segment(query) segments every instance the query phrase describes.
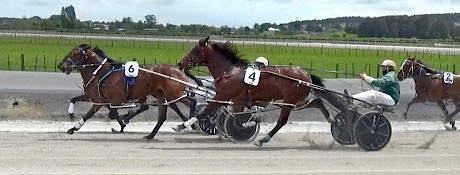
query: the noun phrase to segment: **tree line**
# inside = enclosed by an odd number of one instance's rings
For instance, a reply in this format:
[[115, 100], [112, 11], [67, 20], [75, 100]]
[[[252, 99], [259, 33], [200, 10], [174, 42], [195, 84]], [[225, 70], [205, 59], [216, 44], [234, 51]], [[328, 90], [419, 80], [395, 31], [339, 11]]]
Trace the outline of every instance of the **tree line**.
[[[74, 6], [62, 7], [60, 15], [52, 15], [48, 18], [43, 18], [36, 16], [28, 18], [8, 18], [6, 17], [0, 18], [0, 30], [43, 30], [66, 31], [79, 31], [127, 33], [132, 34], [184, 35], [204, 36], [207, 35], [239, 35], [246, 36], [273, 35], [282, 35], [286, 36], [295, 35], [297, 36], [305, 34], [345, 32], [351, 34], [355, 34], [360, 37], [398, 38], [439, 39], [444, 39], [460, 41], [460, 13], [446, 14], [434, 14], [407, 16], [408, 15], [394, 16], [387, 16], [371, 18], [369, 17], [345, 17], [331, 18], [319, 20], [307, 20], [276, 24], [277, 23], [256, 23], [252, 26], [241, 26], [237, 27], [223, 26], [218, 27], [200, 24], [181, 25], [177, 25], [169, 23], [165, 24], [158, 24], [156, 15], [150, 14], [146, 14], [144, 20], [135, 21], [130, 17], [125, 17], [121, 20], [109, 21], [80, 21], [76, 15]], [[276, 32], [268, 32], [270, 28], [276, 29]]]
[[349, 27], [345, 29], [346, 32], [358, 34], [359, 36], [366, 37], [375, 37], [398, 38], [409, 38], [432, 39], [455, 39], [456, 41], [460, 41], [460, 14], [444, 14], [442, 15], [428, 15], [406, 16], [388, 16], [373, 18], [365, 18], [355, 27]]

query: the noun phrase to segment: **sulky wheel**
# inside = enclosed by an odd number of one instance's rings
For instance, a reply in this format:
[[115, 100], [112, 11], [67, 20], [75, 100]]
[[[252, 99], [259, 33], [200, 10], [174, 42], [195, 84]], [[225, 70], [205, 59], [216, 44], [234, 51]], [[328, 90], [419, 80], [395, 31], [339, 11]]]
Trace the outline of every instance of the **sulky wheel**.
[[384, 115], [380, 115], [377, 111], [372, 111], [364, 114], [357, 120], [354, 128], [354, 132], [355, 138], [357, 143], [360, 148], [366, 151], [378, 151], [385, 147], [389, 142], [391, 138], [392, 130], [391, 125], [388, 119]]
[[224, 122], [225, 132], [229, 140], [235, 143], [247, 143], [253, 141], [257, 136], [259, 132], [260, 128], [260, 124], [257, 122], [255, 120], [254, 114], [247, 114], [234, 116], [230, 114], [226, 116], [225, 124]]
[[[200, 119], [198, 119], [198, 127], [201, 132], [208, 135], [215, 135], [217, 130], [216, 123], [216, 121], [217, 117], [216, 112], [211, 113], [211, 114], [204, 117]], [[198, 104], [195, 109], [195, 114], [196, 114], [201, 110], [207, 106], [206, 102], [201, 104]]]
[[[331, 126], [331, 134], [335, 141], [340, 144], [343, 145], [352, 145], [356, 143], [353, 133], [355, 133], [352, 131], [354, 124], [355, 120], [362, 114], [358, 113], [357, 113], [353, 115], [353, 111], [349, 109], [348, 113], [346, 112], [341, 112], [334, 117], [335, 121], [340, 121], [340, 126], [335, 125], [337, 124], [332, 123]], [[345, 118], [346, 115], [349, 118]], [[353, 118], [350, 117], [353, 116]]]

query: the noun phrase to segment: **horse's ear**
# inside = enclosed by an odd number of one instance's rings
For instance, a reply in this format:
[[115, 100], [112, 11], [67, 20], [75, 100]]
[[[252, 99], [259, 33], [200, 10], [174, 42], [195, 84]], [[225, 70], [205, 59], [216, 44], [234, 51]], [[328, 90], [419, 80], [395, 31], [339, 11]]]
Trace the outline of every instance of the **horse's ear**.
[[199, 41], [199, 45], [203, 47], [208, 44], [209, 36], [207, 36], [207, 37], [202, 39]]

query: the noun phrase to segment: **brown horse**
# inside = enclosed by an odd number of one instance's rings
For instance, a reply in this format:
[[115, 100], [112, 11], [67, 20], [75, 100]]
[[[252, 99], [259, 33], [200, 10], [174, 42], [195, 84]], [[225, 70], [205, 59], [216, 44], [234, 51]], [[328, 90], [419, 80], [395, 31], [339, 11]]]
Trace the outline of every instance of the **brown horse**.
[[[415, 83], [416, 97], [409, 102], [403, 114], [406, 119], [407, 115], [409, 109], [412, 104], [416, 103], [429, 102], [433, 102], [437, 104], [442, 110], [445, 116], [444, 125], [447, 130], [456, 130], [455, 122], [453, 118], [460, 110], [460, 76], [451, 74], [453, 80], [454, 80], [452, 84], [448, 84], [444, 83], [443, 74], [426, 66], [420, 61], [413, 58], [408, 57], [403, 63], [400, 68], [398, 75], [398, 79], [401, 81], [409, 77], [412, 77]], [[456, 109], [450, 115], [445, 105], [445, 100], [450, 100], [455, 104]], [[446, 125], [450, 122], [451, 128]]]
[[[85, 122], [105, 104], [110, 104], [109, 118], [116, 119], [123, 129], [124, 125], [122, 117], [118, 116], [117, 107], [122, 106], [124, 102], [132, 100], [138, 100], [142, 102], [150, 95], [158, 99], [159, 104], [159, 111], [158, 122], [150, 134], [143, 138], [153, 139], [159, 129], [166, 119], [167, 106], [162, 104], [179, 99], [179, 101], [191, 107], [191, 111], [194, 112], [194, 104], [189, 98], [181, 98], [184, 94], [185, 85], [175, 81], [153, 74], [139, 70], [139, 74], [135, 79], [135, 83], [128, 86], [124, 81], [124, 72], [110, 64], [102, 61], [97, 53], [92, 51], [89, 45], [83, 44], [71, 50], [59, 64], [60, 70], [69, 75], [73, 68], [78, 68], [83, 79], [85, 93], [84, 98], [91, 100], [95, 105], [88, 112], [74, 127], [69, 129], [67, 133], [71, 134], [80, 129]], [[186, 77], [182, 71], [169, 65], [157, 65], [148, 69], [148, 70], [163, 74], [180, 80], [185, 81]]]
[[[139, 105], [139, 109], [135, 111], [129, 110], [128, 113], [122, 116], [123, 122], [124, 124], [128, 124], [130, 119], [134, 118], [134, 117], [142, 112], [147, 110], [149, 109], [149, 105], [144, 102], [147, 100], [143, 99], [138, 101]], [[74, 106], [76, 102], [82, 101], [86, 102], [90, 102], [90, 98], [84, 95], [79, 95], [81, 96], [73, 97], [69, 105], [69, 110], [70, 120], [73, 121], [75, 117], [74, 114]], [[109, 64], [111, 64], [116, 67], [121, 68], [121, 67], [123, 63], [119, 62], [118, 62], [107, 56], [103, 50], [97, 47], [93, 48], [95, 49], [92, 49], [96, 54], [102, 58], [107, 59]], [[169, 107], [174, 110], [183, 121], [187, 121], [188, 119], [180, 110], [176, 104], [177, 103], [170, 103]], [[123, 128], [119, 131], [123, 133], [123, 130], [124, 126], [120, 126]], [[110, 109], [110, 105], [104, 105], [109, 109]], [[112, 129], [112, 131], [118, 133], [116, 130]], [[194, 103], [195, 103], [195, 99], [191, 99]], [[195, 111], [191, 111], [191, 113], [189, 114], [191, 114]], [[159, 104], [155, 104], [153, 105], [157, 105]], [[194, 127], [194, 125], [191, 126]]]
[[[232, 101], [234, 112], [241, 112], [244, 108], [256, 105], [263, 106], [272, 101], [277, 100], [283, 100], [279, 119], [276, 126], [262, 139], [255, 142], [256, 146], [262, 146], [263, 143], [267, 143], [276, 133], [280, 129], [287, 123], [290, 112], [294, 108], [300, 108], [314, 104], [319, 104], [323, 109], [321, 110], [330, 122], [329, 112], [325, 109], [321, 100], [314, 102], [308, 100], [307, 97], [312, 89], [308, 86], [302, 85], [292, 78], [317, 85], [323, 86], [322, 82], [320, 78], [309, 74], [303, 70], [289, 66], [269, 66], [265, 68], [261, 68], [260, 80], [257, 86], [248, 85], [244, 83], [242, 78], [245, 73], [245, 68], [249, 62], [247, 60], [241, 59], [235, 47], [229, 43], [208, 43], [209, 36], [207, 38], [200, 40], [198, 44], [178, 63], [180, 69], [191, 68], [197, 65], [203, 65], [207, 66], [214, 79], [216, 91], [216, 95], [212, 100], [223, 102]], [[206, 108], [197, 114], [197, 118], [201, 118], [224, 104], [211, 102]], [[183, 129], [184, 125], [180, 125], [176, 128]]]

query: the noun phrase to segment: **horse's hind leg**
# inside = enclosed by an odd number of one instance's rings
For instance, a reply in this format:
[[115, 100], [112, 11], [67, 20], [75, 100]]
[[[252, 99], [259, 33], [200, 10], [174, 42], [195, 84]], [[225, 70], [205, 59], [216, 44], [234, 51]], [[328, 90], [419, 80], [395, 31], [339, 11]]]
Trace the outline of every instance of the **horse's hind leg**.
[[167, 106], [163, 105], [162, 105], [165, 101], [163, 95], [158, 95], [162, 97], [160, 99], [160, 97], [158, 98], [159, 102], [159, 110], [158, 121], [155, 127], [152, 131], [152, 132], [143, 138], [147, 139], [153, 139], [159, 130], [162, 125], [165, 121], [166, 120]]
[[454, 121], [453, 117], [460, 112], [460, 100], [458, 99], [452, 99], [453, 103], [454, 101], [455, 106], [455, 110], [450, 114], [449, 113], [449, 117], [451, 120], [450, 124], [452, 125], [452, 129], [456, 130], [455, 123], [455, 119]]
[[334, 119], [330, 118], [330, 114], [329, 113], [325, 107], [323, 101], [321, 99], [317, 98], [318, 99], [314, 99], [308, 102], [303, 108], [315, 108], [319, 109], [322, 113], [323, 115], [329, 123], [334, 123], [335, 121]]
[[139, 109], [134, 112], [130, 111], [126, 114], [122, 116], [122, 121], [123, 119], [124, 124], [128, 124], [130, 120], [131, 119], [133, 118], [144, 111], [148, 110], [149, 108], [149, 106], [144, 102], [142, 102]]
[[114, 119], [116, 119], [120, 126], [120, 131], [115, 130], [117, 129], [112, 128], [112, 133], [124, 133], [124, 129], [126, 126], [126, 125], [123, 120], [123, 116], [119, 116], [118, 113], [118, 109], [114, 108], [110, 108], [109, 111], [109, 118], [113, 120]]
[[268, 143], [273, 136], [287, 123], [290, 113], [293, 107], [291, 106], [282, 106], [280, 116], [275, 127], [263, 138], [259, 140], [255, 141], [255, 145], [259, 146], [260, 148], [263, 144], [264, 143]]
[[181, 120], [186, 121], [189, 119], [184, 115], [182, 113], [178, 107], [176, 103], [172, 103], [168, 106], [175, 111], [179, 116], [181, 119]]
[[[445, 117], [444, 124], [444, 128], [445, 126], [446, 130], [456, 130], [455, 123], [455, 122], [449, 114], [444, 102], [439, 102], [438, 105], [442, 110]], [[450, 124], [451, 126], [450, 128], [447, 124]]]
[[87, 120], [93, 116], [102, 106], [97, 106], [93, 105], [92, 107], [79, 122], [76, 123], [74, 127], [69, 129], [67, 132], [68, 134], [72, 134], [75, 132], [73, 131], [78, 131], [84, 124], [86, 121]]

